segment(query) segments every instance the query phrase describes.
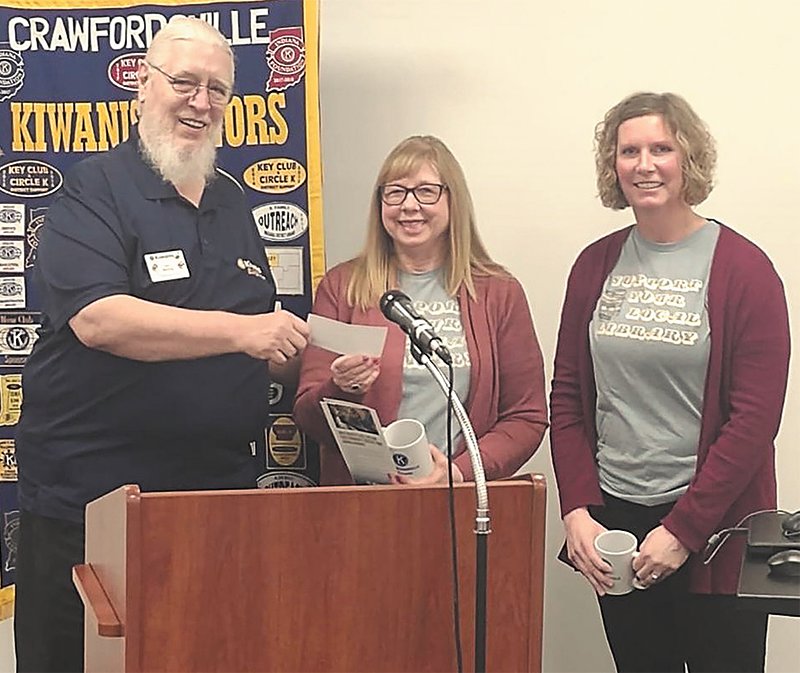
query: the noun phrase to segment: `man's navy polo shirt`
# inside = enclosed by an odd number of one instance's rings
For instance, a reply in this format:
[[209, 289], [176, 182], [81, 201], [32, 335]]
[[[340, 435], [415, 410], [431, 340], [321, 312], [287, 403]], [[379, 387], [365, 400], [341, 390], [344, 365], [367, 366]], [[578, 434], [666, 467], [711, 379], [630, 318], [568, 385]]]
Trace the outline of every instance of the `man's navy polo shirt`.
[[[167, 490], [254, 487], [258, 469], [249, 443], [261, 439], [268, 420], [268, 364], [240, 353], [184, 361], [138, 362], [83, 346], [67, 323], [81, 309], [99, 298], [122, 293], [169, 306], [258, 314], [274, 309], [275, 285], [245, 197], [234, 181], [220, 174], [206, 188], [198, 209], [181, 197], [144, 162], [138, 151], [138, 136], [135, 128], [130, 139], [110, 152], [81, 161], [69, 172], [62, 192], [49, 209], [38, 250], [36, 277], [43, 310], [41, 334], [23, 371], [23, 409], [16, 436], [21, 508], [45, 516], [82, 521], [85, 503], [125, 483], [137, 483], [145, 490]], [[190, 277], [163, 280], [148, 267], [149, 254], [182, 251]]]

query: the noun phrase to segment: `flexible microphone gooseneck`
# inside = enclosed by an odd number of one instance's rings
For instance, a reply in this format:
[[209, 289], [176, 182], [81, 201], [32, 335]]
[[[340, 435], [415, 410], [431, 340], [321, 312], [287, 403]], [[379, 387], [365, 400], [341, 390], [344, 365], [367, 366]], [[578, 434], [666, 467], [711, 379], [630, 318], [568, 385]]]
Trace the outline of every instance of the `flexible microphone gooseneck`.
[[[455, 521], [455, 507], [452, 462], [452, 413], [456, 415], [462, 430], [472, 468], [477, 502], [474, 533], [476, 542], [475, 563], [474, 656], [474, 673], [486, 673], [488, 546], [488, 537], [491, 532], [491, 522], [485, 473], [476, 435], [465, 409], [453, 389], [453, 366], [450, 354], [429, 323], [417, 314], [408, 296], [398, 290], [390, 290], [381, 297], [380, 306], [385, 317], [400, 326], [410, 337], [412, 357], [427, 369], [447, 398], [447, 434], [448, 480], [453, 586], [454, 635], [458, 673], [463, 672], [463, 660], [461, 642], [461, 618], [458, 571], [458, 548]], [[445, 380], [441, 370], [433, 364], [432, 356], [434, 352], [448, 365], [449, 383]]]
[[431, 356], [435, 353], [443, 361], [448, 364], [452, 364], [452, 359], [450, 353], [429, 322], [417, 313], [410, 298], [404, 293], [398, 290], [389, 290], [383, 294], [380, 300], [380, 307], [382, 312], [387, 319], [399, 325], [404, 332], [409, 336], [413, 344], [417, 346], [424, 354]]

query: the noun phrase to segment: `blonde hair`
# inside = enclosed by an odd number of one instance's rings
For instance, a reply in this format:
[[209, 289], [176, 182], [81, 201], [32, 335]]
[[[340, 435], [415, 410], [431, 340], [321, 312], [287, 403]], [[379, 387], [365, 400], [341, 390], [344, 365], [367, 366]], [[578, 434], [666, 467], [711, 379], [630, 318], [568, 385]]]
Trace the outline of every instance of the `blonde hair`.
[[445, 259], [444, 277], [446, 290], [453, 297], [464, 284], [471, 297], [475, 296], [473, 275], [506, 275], [505, 269], [491, 259], [478, 233], [472, 200], [462, 168], [446, 145], [437, 137], [420, 135], [407, 138], [394, 148], [385, 159], [376, 179], [369, 208], [366, 242], [361, 253], [353, 262], [353, 267], [347, 290], [347, 302], [364, 310], [377, 304], [380, 296], [396, 282], [397, 267], [393, 241], [383, 226], [381, 202], [379, 191], [381, 185], [410, 175], [427, 163], [437, 171], [443, 184], [447, 187], [441, 197], [449, 199], [448, 244]]
[[629, 206], [619, 184], [616, 172], [616, 159], [618, 130], [621, 124], [631, 119], [651, 115], [659, 115], [673, 134], [681, 151], [683, 180], [682, 193], [685, 202], [691, 206], [699, 204], [707, 198], [713, 188], [713, 180], [716, 163], [716, 149], [714, 140], [707, 127], [684, 98], [672, 93], [639, 92], [628, 96], [608, 111], [595, 130], [595, 157], [598, 193], [604, 206], [619, 210]]
[[169, 44], [178, 40], [193, 41], [220, 47], [227, 52], [231, 62], [231, 86], [235, 77], [235, 58], [232, 50], [225, 37], [219, 31], [206, 21], [190, 16], [174, 15], [164, 27], [157, 31], [146, 53], [145, 60], [160, 66], [159, 59], [163, 58]]

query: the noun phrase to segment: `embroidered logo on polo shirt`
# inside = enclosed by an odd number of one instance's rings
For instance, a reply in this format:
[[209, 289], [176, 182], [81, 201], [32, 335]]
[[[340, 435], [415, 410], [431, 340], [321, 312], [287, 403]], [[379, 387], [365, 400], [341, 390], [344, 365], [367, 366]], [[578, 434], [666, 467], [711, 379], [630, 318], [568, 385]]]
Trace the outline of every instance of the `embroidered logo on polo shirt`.
[[262, 280], [266, 280], [264, 273], [261, 267], [260, 267], [251, 261], [241, 258], [237, 258], [237, 266], [248, 274], [256, 277]]

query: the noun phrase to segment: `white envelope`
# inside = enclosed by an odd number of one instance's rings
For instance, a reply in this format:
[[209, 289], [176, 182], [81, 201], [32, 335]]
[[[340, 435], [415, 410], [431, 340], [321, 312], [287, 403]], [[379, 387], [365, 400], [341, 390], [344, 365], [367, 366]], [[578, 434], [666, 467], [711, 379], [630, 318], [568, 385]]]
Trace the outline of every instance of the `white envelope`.
[[307, 317], [307, 323], [310, 329], [310, 343], [314, 345], [339, 354], [363, 354], [378, 357], [382, 354], [387, 331], [387, 327], [375, 326], [353, 325], [310, 313]]

